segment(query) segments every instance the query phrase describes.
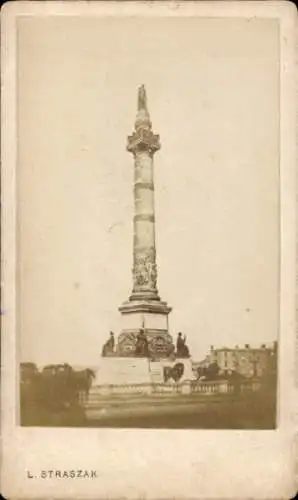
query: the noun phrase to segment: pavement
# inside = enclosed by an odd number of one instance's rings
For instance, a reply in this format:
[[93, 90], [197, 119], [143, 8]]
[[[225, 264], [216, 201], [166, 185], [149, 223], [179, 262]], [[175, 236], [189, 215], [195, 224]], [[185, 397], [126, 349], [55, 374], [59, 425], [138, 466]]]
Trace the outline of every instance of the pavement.
[[231, 395], [214, 395], [202, 397], [191, 395], [180, 396], [175, 398], [172, 396], [160, 398], [151, 396], [119, 397], [102, 398], [96, 407], [86, 409], [86, 418], [90, 426], [105, 427], [128, 427], [161, 428], [244, 428], [255, 428], [268, 429], [275, 428], [275, 401], [269, 398], [265, 399], [258, 394], [253, 394], [242, 397]]

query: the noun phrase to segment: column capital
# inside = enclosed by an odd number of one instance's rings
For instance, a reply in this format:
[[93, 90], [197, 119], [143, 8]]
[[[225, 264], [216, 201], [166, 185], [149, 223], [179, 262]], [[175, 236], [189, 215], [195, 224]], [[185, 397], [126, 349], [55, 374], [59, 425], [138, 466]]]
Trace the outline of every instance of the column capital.
[[128, 136], [127, 145], [127, 150], [135, 155], [139, 152], [147, 151], [148, 153], [152, 155], [161, 148], [159, 135], [154, 134], [152, 131], [153, 130], [140, 128], [134, 131], [132, 135]]

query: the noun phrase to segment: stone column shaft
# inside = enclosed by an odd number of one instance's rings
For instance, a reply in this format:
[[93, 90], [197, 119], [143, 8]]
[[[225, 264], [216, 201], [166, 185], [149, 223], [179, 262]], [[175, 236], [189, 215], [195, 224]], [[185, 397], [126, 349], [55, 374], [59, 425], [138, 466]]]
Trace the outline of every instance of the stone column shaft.
[[157, 276], [156, 259], [155, 236], [155, 220], [154, 197], [153, 164], [153, 158], [149, 151], [140, 151], [135, 153], [134, 184], [134, 228], [133, 251], [133, 290], [132, 294], [134, 298], [139, 295], [148, 298], [157, 298]]
[[128, 142], [127, 149], [134, 154], [134, 229], [133, 252], [133, 288], [130, 300], [159, 300], [157, 288], [157, 273], [155, 239], [155, 220], [154, 197], [154, 187], [153, 156], [156, 151], [160, 149], [159, 136], [154, 134], [151, 129], [151, 124], [145, 103], [141, 103], [138, 112], [135, 124], [135, 130], [132, 135], [128, 137]]

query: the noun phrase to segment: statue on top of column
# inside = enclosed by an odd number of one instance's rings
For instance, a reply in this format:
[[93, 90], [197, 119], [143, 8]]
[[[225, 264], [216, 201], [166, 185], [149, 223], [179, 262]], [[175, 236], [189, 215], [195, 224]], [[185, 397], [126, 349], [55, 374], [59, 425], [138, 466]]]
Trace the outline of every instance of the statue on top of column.
[[143, 109], [147, 111], [147, 99], [145, 87], [146, 86], [142, 85], [139, 87], [138, 94], [138, 110], [143, 110]]
[[156, 137], [152, 134], [151, 129], [152, 125], [150, 120], [149, 113], [147, 107], [147, 97], [145, 87], [144, 85], [141, 85], [138, 90], [138, 106], [137, 115], [135, 123], [135, 129], [136, 131], [141, 130], [145, 133], [144, 131], [150, 132], [150, 137]]

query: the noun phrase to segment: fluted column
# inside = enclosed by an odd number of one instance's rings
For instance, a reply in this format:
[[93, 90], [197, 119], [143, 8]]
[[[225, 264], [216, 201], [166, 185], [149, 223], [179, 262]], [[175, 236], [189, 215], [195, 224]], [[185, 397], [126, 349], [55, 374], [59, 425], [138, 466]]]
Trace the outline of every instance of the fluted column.
[[159, 300], [157, 288], [157, 276], [155, 234], [154, 182], [153, 157], [155, 152], [160, 149], [159, 136], [153, 133], [146, 102], [146, 94], [144, 86], [140, 86], [138, 96], [138, 110], [135, 125], [135, 130], [132, 135], [128, 137], [127, 149], [134, 154], [134, 228], [133, 251], [133, 286], [130, 300], [140, 300], [144, 299]]

